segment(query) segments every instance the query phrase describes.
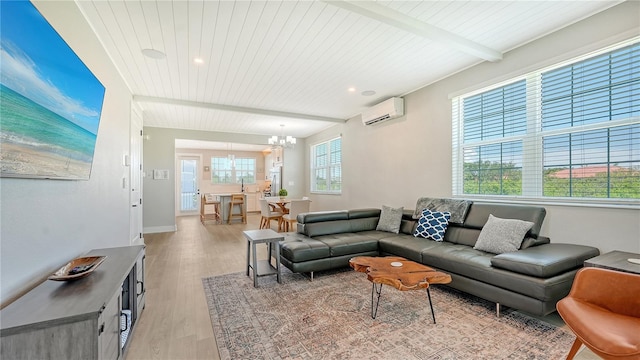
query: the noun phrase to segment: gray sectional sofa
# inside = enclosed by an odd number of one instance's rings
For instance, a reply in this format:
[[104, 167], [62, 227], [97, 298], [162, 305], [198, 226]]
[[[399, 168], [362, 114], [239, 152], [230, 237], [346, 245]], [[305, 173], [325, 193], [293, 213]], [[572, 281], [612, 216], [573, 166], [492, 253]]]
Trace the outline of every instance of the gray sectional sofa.
[[[381, 209], [366, 209], [305, 213], [298, 216], [297, 233], [285, 233], [285, 238], [281, 245], [281, 263], [294, 272], [312, 274], [317, 271], [348, 267], [348, 260], [355, 256], [400, 256], [451, 274], [453, 280], [448, 286], [496, 303], [499, 312], [500, 304], [536, 315], [546, 315], [555, 311], [556, 302], [568, 294], [577, 270], [582, 267], [584, 261], [599, 254], [599, 250], [593, 247], [568, 244], [552, 244], [549, 239], [539, 234], [546, 212], [543, 207], [473, 202], [469, 207], [463, 222], [449, 224], [442, 242], [413, 236], [417, 221], [413, 218], [414, 212], [405, 210], [402, 216], [399, 234], [376, 230], [381, 213]], [[477, 250], [473, 248], [490, 214], [496, 217], [528, 221], [534, 224], [524, 237], [519, 250], [498, 254]]]

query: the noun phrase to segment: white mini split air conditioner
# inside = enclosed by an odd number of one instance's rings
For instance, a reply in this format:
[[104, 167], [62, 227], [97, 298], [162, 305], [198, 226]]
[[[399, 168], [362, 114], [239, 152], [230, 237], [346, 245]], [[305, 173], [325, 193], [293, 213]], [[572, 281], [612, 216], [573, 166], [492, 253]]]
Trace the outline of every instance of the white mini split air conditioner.
[[378, 104], [362, 112], [361, 117], [364, 125], [370, 125], [392, 119], [399, 117], [404, 115], [404, 102], [403, 98], [393, 97]]

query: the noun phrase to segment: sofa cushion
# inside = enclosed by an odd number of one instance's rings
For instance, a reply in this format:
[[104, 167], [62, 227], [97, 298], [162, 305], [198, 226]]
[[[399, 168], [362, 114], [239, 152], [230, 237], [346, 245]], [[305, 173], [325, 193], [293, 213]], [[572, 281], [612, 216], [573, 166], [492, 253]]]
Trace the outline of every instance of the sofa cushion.
[[475, 244], [474, 249], [499, 254], [516, 251], [519, 249], [525, 235], [534, 224], [532, 222], [515, 219], [504, 219], [496, 217], [490, 214], [488, 219], [481, 231]]
[[452, 224], [450, 223], [445, 234], [445, 241], [453, 243], [458, 244], [466, 245], [471, 247], [475, 246], [476, 242], [481, 230], [462, 227], [456, 224]]
[[280, 242], [281, 256], [284, 257], [294, 263], [326, 258], [330, 257], [330, 248], [322, 242], [294, 233], [288, 233], [284, 236], [284, 240]]
[[365, 208], [361, 209], [357, 209], [349, 210], [348, 213], [348, 218], [350, 219], [371, 218], [376, 218], [380, 217], [381, 211], [381, 209], [371, 208]]
[[547, 244], [529, 248], [515, 252], [501, 254], [496, 256], [491, 259], [491, 264], [495, 267], [523, 274], [544, 278], [551, 277], [573, 269], [582, 267], [584, 261], [592, 257], [599, 255], [599, 251], [595, 248], [581, 245], [555, 244]]
[[426, 238], [438, 241], [443, 241], [451, 214], [448, 212], [431, 211], [430, 209], [425, 209], [421, 212], [421, 216], [418, 221], [418, 224], [414, 232], [414, 236]]
[[464, 223], [464, 228], [482, 229], [490, 214], [494, 216], [502, 218], [517, 219], [534, 223], [534, 225], [527, 234], [534, 238], [538, 236], [544, 219], [546, 214], [545, 208], [536, 206], [526, 205], [520, 205], [496, 203], [484, 203], [474, 202], [470, 207], [467, 217]]
[[383, 205], [379, 220], [375, 230], [390, 232], [398, 234], [400, 229], [402, 219], [403, 211], [403, 207], [395, 208]]
[[442, 244], [442, 243], [419, 237], [415, 237], [411, 235], [403, 234], [393, 235], [385, 233], [387, 236], [380, 239], [379, 243], [380, 255], [392, 254], [404, 258], [421, 263], [422, 261], [421, 253], [426, 250]]
[[330, 257], [375, 251], [378, 252], [378, 238], [361, 233], [341, 233], [337, 234], [326, 235], [315, 237], [314, 239], [323, 243], [329, 247]]

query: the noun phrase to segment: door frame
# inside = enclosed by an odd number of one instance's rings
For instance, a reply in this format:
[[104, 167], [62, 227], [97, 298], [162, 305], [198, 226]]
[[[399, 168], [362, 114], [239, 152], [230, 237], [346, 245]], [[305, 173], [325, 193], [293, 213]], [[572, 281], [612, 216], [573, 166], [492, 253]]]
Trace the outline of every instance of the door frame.
[[129, 227], [130, 245], [144, 245], [143, 206], [143, 169], [142, 165], [143, 155], [143, 121], [142, 112], [135, 102], [131, 102], [131, 109], [130, 134], [130, 142], [129, 159], [125, 159], [125, 165], [129, 167], [129, 184], [128, 188], [129, 192], [129, 223]]
[[[199, 214], [200, 204], [200, 181], [201, 183], [202, 154], [180, 153], [176, 153], [176, 158], [175, 165], [176, 163], [175, 176], [176, 182], [175, 195], [175, 216], [186, 216]], [[182, 183], [181, 170], [181, 159], [196, 159], [196, 189], [197, 195], [196, 199], [195, 210], [191, 211], [181, 211], [181, 187]]]

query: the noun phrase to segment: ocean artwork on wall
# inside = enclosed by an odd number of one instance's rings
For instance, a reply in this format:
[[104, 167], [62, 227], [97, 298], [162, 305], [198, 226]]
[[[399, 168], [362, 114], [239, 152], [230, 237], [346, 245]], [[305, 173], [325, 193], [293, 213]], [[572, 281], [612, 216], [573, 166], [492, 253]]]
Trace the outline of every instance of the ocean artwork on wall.
[[34, 6], [28, 1], [0, 1], [0, 160], [2, 177], [86, 180], [90, 177], [104, 96], [105, 88]]

